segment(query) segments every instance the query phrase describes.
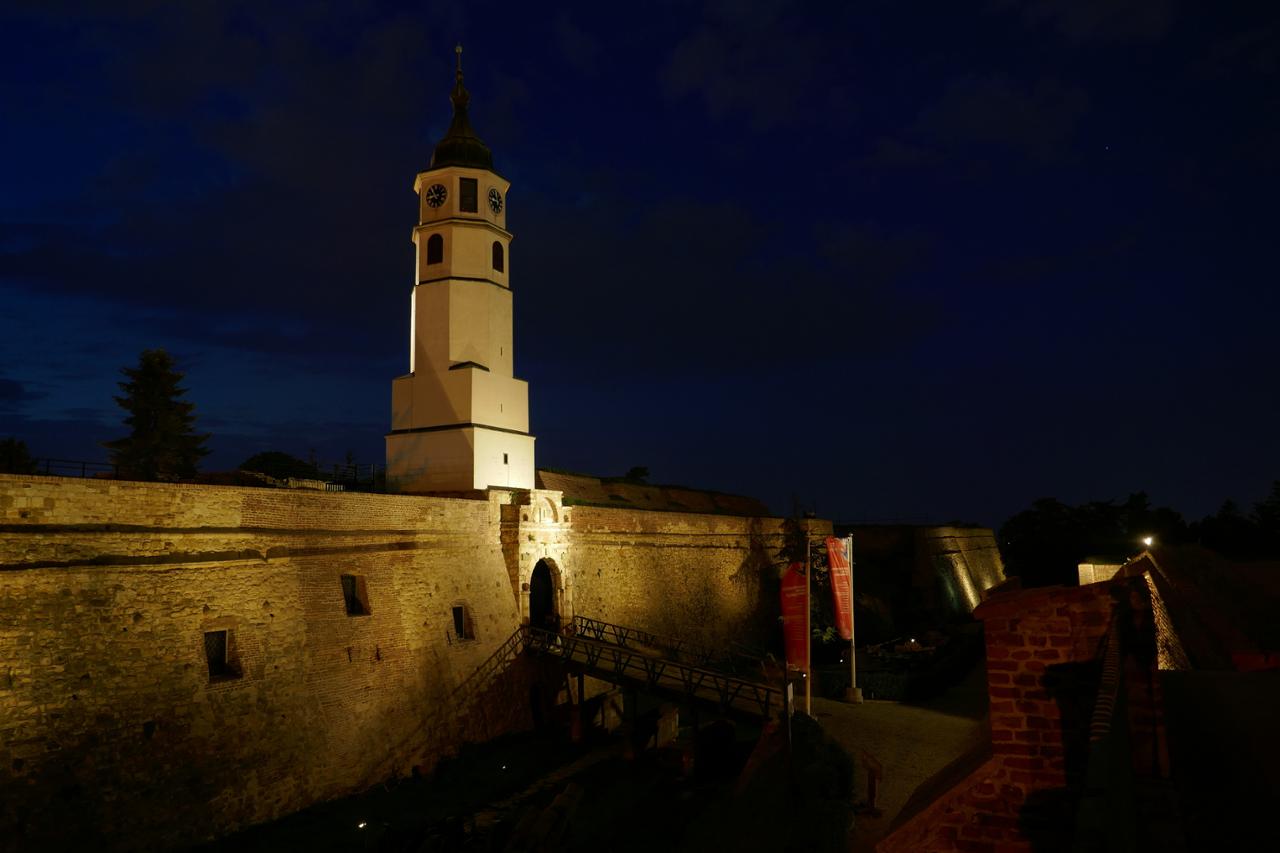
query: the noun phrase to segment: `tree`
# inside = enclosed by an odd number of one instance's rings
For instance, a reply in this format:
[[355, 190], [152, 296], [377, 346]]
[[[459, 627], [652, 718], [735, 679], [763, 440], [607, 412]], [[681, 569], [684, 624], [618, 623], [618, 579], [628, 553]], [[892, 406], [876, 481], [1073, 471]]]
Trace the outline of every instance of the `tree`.
[[0, 439], [0, 473], [21, 474], [36, 473], [36, 464], [24, 441], [15, 437]]
[[173, 481], [195, 476], [197, 463], [209, 451], [203, 446], [209, 435], [194, 434], [194, 404], [181, 399], [187, 390], [178, 386], [184, 375], [177, 371], [172, 357], [163, 349], [143, 351], [137, 367], [121, 369], [128, 381], [117, 383], [125, 395], [114, 399], [128, 414], [124, 422], [131, 430], [130, 436], [103, 443], [111, 452], [111, 459], [123, 476], [147, 480]]
[[240, 470], [261, 473], [280, 480], [291, 478], [304, 479], [319, 479], [321, 476], [315, 466], [310, 463], [280, 451], [269, 451], [256, 454], [239, 465]]
[[622, 479], [637, 483], [646, 483], [650, 473], [648, 468], [644, 466], [634, 466], [625, 473]]
[[1257, 530], [1261, 549], [1270, 559], [1280, 552], [1280, 480], [1273, 481], [1270, 494], [1255, 505], [1251, 519]]
[[1140, 538], [1150, 535], [1162, 544], [1175, 545], [1188, 539], [1187, 525], [1180, 514], [1167, 507], [1153, 508], [1145, 491], [1131, 494], [1121, 505], [1113, 501], [1094, 501], [1073, 507], [1051, 498], [1036, 500], [1032, 506], [1007, 520], [999, 532], [1000, 548], [1008, 574], [1019, 576], [1025, 586], [1036, 586], [1074, 583], [1077, 577], [1077, 564], [1087, 556], [1094, 555], [1122, 558], [1135, 555], [1141, 550]]

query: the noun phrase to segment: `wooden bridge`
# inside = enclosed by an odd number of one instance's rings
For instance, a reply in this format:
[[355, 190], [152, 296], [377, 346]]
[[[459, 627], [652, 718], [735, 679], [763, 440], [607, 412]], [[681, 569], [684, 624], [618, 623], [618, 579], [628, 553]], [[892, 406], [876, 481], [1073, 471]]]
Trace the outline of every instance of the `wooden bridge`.
[[757, 679], [748, 679], [712, 666], [715, 657], [707, 647], [681, 641], [666, 640], [648, 632], [588, 619], [575, 620], [575, 628], [581, 625], [584, 629], [570, 633], [557, 633], [524, 626], [520, 630], [525, 652], [558, 658], [580, 673], [624, 686], [631, 686], [682, 701], [700, 701], [714, 705], [724, 712], [737, 712], [767, 718], [782, 710], [782, 688]]
[[451, 702], [444, 703], [465, 717], [488, 687], [524, 653], [561, 660], [570, 671], [626, 687], [631, 687], [678, 701], [695, 701], [712, 705], [719, 711], [766, 718], [782, 712], [782, 686], [765, 682], [760, 660], [755, 658], [753, 668], [761, 677], [745, 678], [732, 658], [705, 645], [584, 617], [575, 617], [571, 631], [558, 633], [526, 626], [519, 627], [498, 649], [453, 691]]

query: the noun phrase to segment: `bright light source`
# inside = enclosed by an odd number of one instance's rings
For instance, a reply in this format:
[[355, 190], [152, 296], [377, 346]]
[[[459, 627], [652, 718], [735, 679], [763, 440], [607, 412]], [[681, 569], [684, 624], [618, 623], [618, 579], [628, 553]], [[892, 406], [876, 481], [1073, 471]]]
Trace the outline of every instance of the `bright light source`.
[[1144, 545], [1150, 547], [1154, 541], [1154, 537], [1150, 536], [1145, 536], [1147, 537], [1143, 537], [1142, 541]]
[[367, 824], [367, 822], [362, 821], [356, 825], [358, 829], [362, 829], [366, 828]]

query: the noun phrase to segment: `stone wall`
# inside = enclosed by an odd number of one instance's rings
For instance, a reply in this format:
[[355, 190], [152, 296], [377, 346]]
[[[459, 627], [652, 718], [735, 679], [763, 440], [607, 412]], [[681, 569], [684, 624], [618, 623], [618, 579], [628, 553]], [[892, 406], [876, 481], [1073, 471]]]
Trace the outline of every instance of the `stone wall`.
[[986, 591], [1004, 582], [1005, 578], [1003, 562], [992, 529], [942, 526], [920, 528], [917, 535], [919, 540], [917, 570], [921, 575], [916, 582], [937, 610], [951, 614], [969, 614], [982, 600]]
[[[489, 684], [484, 695], [506, 697], [467, 728], [450, 717], [455, 691], [528, 618], [528, 582], [538, 560], [553, 564], [558, 602], [566, 619], [576, 612], [666, 633], [729, 638], [758, 602], [757, 578], [777, 549], [778, 520], [562, 507], [558, 491], [495, 492], [481, 500], [159, 484], [0, 475], [0, 850], [54, 846], [72, 837], [110, 848], [156, 848], [205, 839], [367, 787], [417, 766], [429, 767], [468, 733], [481, 738], [530, 723], [520, 684]], [[233, 677], [211, 677], [204, 634], [226, 631]], [[341, 577], [359, 577], [370, 613], [348, 616]], [[452, 607], [464, 605], [475, 639], [456, 636]]]
[[839, 531], [853, 536], [854, 582], [863, 634], [876, 643], [950, 622], [966, 621], [987, 591], [1005, 581], [1004, 568], [993, 531], [987, 528], [944, 526], [890, 525], [852, 525]]
[[[783, 540], [783, 520], [686, 513], [650, 512], [580, 506], [571, 509], [575, 516], [570, 540], [575, 611], [592, 617], [672, 636], [696, 636], [705, 643], [723, 646], [734, 640], [759, 647], [770, 639], [764, 632], [775, 630], [778, 613], [776, 563]], [[811, 520], [810, 532], [815, 536], [830, 535], [830, 522]]]

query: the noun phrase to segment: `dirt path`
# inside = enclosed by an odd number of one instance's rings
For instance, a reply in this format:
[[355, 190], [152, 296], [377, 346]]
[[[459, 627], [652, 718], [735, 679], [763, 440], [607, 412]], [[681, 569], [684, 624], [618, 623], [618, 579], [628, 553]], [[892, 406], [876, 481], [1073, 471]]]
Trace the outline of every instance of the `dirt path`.
[[882, 811], [881, 817], [858, 816], [854, 827], [852, 851], [872, 851], [916, 788], [966, 751], [980, 744], [986, 733], [985, 712], [986, 706], [985, 672], [980, 665], [957, 686], [928, 704], [914, 705], [877, 701], [855, 705], [815, 698], [813, 712], [825, 730], [848, 750], [857, 764], [857, 799], [866, 798], [866, 765], [862, 753], [868, 753], [881, 763], [883, 774], [877, 804]]

